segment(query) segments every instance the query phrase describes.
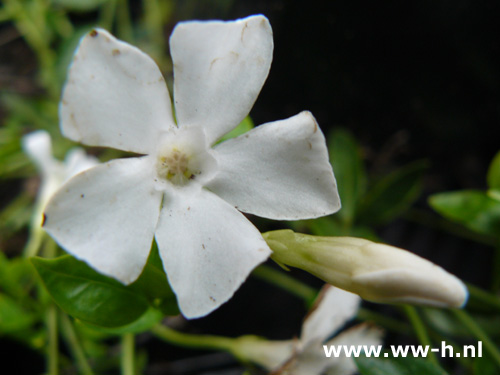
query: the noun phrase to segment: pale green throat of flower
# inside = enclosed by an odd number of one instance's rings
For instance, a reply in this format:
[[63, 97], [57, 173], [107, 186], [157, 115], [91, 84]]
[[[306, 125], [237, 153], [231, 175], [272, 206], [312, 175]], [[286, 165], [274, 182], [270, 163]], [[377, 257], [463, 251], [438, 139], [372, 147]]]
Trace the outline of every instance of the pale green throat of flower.
[[161, 153], [158, 157], [157, 168], [157, 172], [159, 176], [168, 180], [174, 184], [182, 186], [187, 184], [188, 181], [194, 178], [196, 174], [201, 172], [189, 167], [192, 156], [177, 148], [173, 148], [166, 154]]

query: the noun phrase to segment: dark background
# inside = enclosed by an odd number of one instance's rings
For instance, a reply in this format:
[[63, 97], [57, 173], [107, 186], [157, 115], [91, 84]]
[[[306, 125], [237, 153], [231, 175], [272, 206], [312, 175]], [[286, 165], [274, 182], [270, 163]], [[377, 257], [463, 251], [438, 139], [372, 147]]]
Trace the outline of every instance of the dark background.
[[[461, 189], [486, 187], [485, 176], [489, 162], [500, 148], [500, 56], [499, 26], [500, 2], [463, 0], [381, 1], [300, 1], [289, 0], [205, 1], [177, 0], [173, 22], [165, 32], [166, 40], [176, 22], [188, 19], [233, 19], [261, 13], [268, 17], [273, 28], [275, 48], [274, 59], [268, 79], [251, 113], [256, 124], [282, 119], [308, 109], [314, 114], [326, 135], [335, 127], [345, 127], [360, 141], [369, 172], [373, 174], [389, 171], [415, 160], [426, 159], [429, 163], [422, 195], [416, 207], [430, 211], [426, 198], [433, 193]], [[288, 339], [298, 334], [305, 309], [301, 301], [274, 287], [252, 277], [229, 302], [206, 318], [189, 322], [185, 330], [234, 336], [252, 333], [275, 339]], [[402, 219], [378, 230], [379, 235], [388, 243], [411, 250], [439, 264], [466, 281], [488, 288], [492, 249], [459, 238], [430, 227]], [[229, 356], [177, 349], [157, 341], [146, 334], [138, 337], [138, 350], [147, 349], [150, 357], [149, 374], [223, 374], [219, 368], [228, 368], [227, 374], [242, 372]], [[321, 282], [297, 270], [293, 275], [315, 286], [320, 286]], [[368, 305], [384, 313], [397, 316], [397, 310], [391, 307]], [[33, 72], [33, 63], [27, 60], [24, 64], [27, 72]], [[17, 346], [10, 346], [10, 353], [19, 352]], [[401, 338], [390, 335], [389, 340], [400, 342]]]

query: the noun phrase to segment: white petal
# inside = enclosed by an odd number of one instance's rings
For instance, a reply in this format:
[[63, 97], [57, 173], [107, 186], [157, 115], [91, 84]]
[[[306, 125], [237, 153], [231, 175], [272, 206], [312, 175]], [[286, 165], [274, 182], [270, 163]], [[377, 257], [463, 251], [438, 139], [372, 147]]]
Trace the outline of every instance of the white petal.
[[52, 154], [52, 142], [49, 133], [43, 130], [38, 130], [22, 137], [22, 146], [24, 151], [32, 160], [37, 166], [40, 171], [46, 176], [56, 173], [60, 173], [61, 169], [61, 163], [55, 159]]
[[70, 150], [66, 156], [65, 163], [65, 174], [66, 180], [81, 172], [97, 165], [99, 162], [97, 158], [86, 154], [84, 150], [80, 148], [75, 148]]
[[216, 177], [206, 186], [241, 211], [276, 220], [291, 220], [313, 218], [330, 214], [340, 209], [340, 202], [333, 172], [328, 160], [328, 154], [324, 137], [313, 116], [308, 112], [303, 112], [291, 118], [262, 125], [239, 137], [226, 141], [215, 147], [219, 171]]
[[301, 340], [304, 346], [308, 346], [309, 342], [316, 341], [322, 342], [330, 337], [348, 321], [356, 316], [361, 300], [359, 296], [331, 286], [327, 284], [323, 289], [313, 309], [306, 318], [303, 324], [301, 336]]
[[151, 162], [146, 156], [142, 158], [118, 159], [82, 172], [67, 182], [50, 201], [46, 209], [44, 227], [64, 249], [76, 257], [83, 260], [100, 272], [113, 277], [126, 284], [133, 282], [140, 274], [148, 256], [159, 215], [162, 194], [154, 189]]
[[257, 229], [238, 211], [210, 192], [200, 189], [196, 193], [179, 189], [173, 199], [166, 199], [163, 207], [155, 236], [169, 281], [176, 294], [181, 311], [188, 319], [204, 316], [217, 308], [231, 297], [254, 268], [269, 256], [270, 250]]
[[272, 60], [273, 42], [271, 26], [265, 16], [254, 16], [243, 19], [230, 22], [213, 21], [207, 22], [187, 22], [179, 23], [174, 30], [170, 39], [170, 48], [174, 66], [174, 94], [176, 113], [180, 126], [204, 126], [210, 145], [241, 122], [249, 112], [259, 93], [268, 74]]
[[[367, 351], [369, 346], [376, 346], [381, 345], [383, 332], [379, 329], [370, 326], [366, 324], [361, 324], [350, 329], [344, 332], [333, 339], [326, 343], [327, 346], [332, 345], [336, 345], [357, 346], [366, 346]], [[352, 357], [346, 357], [343, 350], [342, 355], [337, 358], [332, 357], [328, 359], [326, 375], [349, 375], [357, 373], [358, 369]]]
[[75, 55], [64, 90], [60, 107], [61, 127], [63, 134], [70, 139], [92, 146], [106, 146], [128, 151], [146, 154], [152, 150], [159, 133], [174, 126], [170, 98], [162, 74], [153, 60], [137, 48], [116, 39], [105, 30], [98, 29], [92, 31], [83, 38]]

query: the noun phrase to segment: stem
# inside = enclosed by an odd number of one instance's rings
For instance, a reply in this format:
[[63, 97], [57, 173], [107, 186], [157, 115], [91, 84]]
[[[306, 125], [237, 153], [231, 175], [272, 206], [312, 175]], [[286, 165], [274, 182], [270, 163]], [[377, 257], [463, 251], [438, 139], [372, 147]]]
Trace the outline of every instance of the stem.
[[492, 267], [493, 268], [491, 273], [492, 277], [492, 281], [491, 290], [494, 294], [500, 290], [500, 247], [498, 244], [497, 246], [494, 250], [494, 257]]
[[284, 273], [266, 265], [262, 265], [254, 270], [252, 274], [262, 280], [264, 280], [287, 291], [293, 295], [302, 299], [309, 305], [315, 298], [318, 292], [317, 290], [295, 279]]
[[479, 288], [474, 285], [468, 283], [467, 285], [468, 291], [469, 289], [470, 296], [477, 300], [497, 309], [500, 310], [500, 299], [496, 296]]
[[134, 375], [135, 373], [134, 363], [135, 347], [135, 337], [133, 333], [128, 333], [123, 335], [122, 336], [121, 359], [121, 363], [122, 375]]
[[222, 350], [234, 354], [235, 351], [236, 339], [219, 336], [209, 335], [188, 334], [177, 331], [163, 325], [159, 324], [151, 328], [151, 332], [157, 337], [163, 340], [173, 344], [184, 347], [202, 349]]
[[134, 42], [133, 34], [133, 30], [132, 23], [130, 17], [130, 12], [128, 2], [128, 0], [117, 0], [117, 7], [116, 11], [117, 11], [116, 17], [117, 27], [117, 31], [121, 38], [122, 39], [130, 43]]
[[453, 309], [452, 311], [454, 314], [471, 333], [478, 339], [483, 342], [485, 348], [496, 362], [500, 368], [500, 353], [496, 346], [484, 330], [473, 320], [471, 316], [464, 311], [457, 309]]
[[47, 365], [47, 371], [48, 375], [58, 375], [58, 340], [57, 317], [57, 310], [54, 304], [50, 304], [47, 309], [46, 314], [46, 322], [48, 334], [48, 342]]
[[370, 321], [375, 323], [389, 330], [399, 333], [409, 335], [411, 334], [411, 327], [407, 323], [401, 322], [393, 318], [388, 317], [382, 314], [374, 312], [368, 309], [360, 308], [357, 315], [357, 318], [364, 321]]
[[[407, 305], [402, 306], [412, 325], [419, 340], [424, 346], [431, 347], [432, 343], [430, 339], [424, 324], [417, 311], [415, 307]], [[429, 351], [428, 354], [428, 360], [438, 366], [439, 366], [439, 362], [433, 352]]]
[[72, 323], [69, 318], [66, 314], [60, 314], [61, 318], [62, 332], [71, 351], [75, 359], [76, 359], [79, 371], [82, 375], [93, 375], [93, 372], [86, 358], [82, 347], [75, 331]]

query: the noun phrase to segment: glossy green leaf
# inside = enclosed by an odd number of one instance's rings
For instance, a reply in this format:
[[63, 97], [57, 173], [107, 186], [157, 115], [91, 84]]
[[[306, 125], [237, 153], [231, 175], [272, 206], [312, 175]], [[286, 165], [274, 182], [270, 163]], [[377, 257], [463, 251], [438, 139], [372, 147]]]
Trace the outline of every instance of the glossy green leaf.
[[243, 134], [254, 128], [254, 124], [250, 116], [247, 116], [239, 125], [228, 133], [223, 136], [219, 141], [219, 143], [225, 141], [229, 139], [234, 138]]
[[489, 168], [487, 176], [487, 180], [488, 186], [490, 189], [499, 190], [500, 192], [500, 152], [498, 152], [495, 156], [490, 165]]
[[81, 320], [95, 325], [107, 327], [119, 327], [133, 322], [143, 315], [149, 307], [147, 298], [134, 288], [120, 283], [95, 271], [85, 263], [70, 256], [63, 256], [55, 259], [32, 258], [31, 260], [52, 298], [62, 309], [72, 316]]
[[421, 193], [422, 178], [428, 164], [422, 160], [408, 165], [384, 177], [369, 190], [362, 202], [358, 217], [362, 223], [372, 225], [382, 224], [388, 222], [401, 214], [408, 209]]
[[471, 190], [460, 191], [437, 194], [430, 197], [429, 202], [433, 209], [448, 219], [459, 223], [476, 232], [488, 235], [500, 237], [500, 202], [490, 197], [485, 193], [481, 191]]
[[147, 263], [143, 271], [138, 280], [130, 285], [130, 288], [145, 296], [148, 300], [150, 305], [161, 310], [166, 315], [176, 315], [180, 313], [175, 295], [172, 290], [169, 284], [165, 273], [163, 269], [163, 265], [159, 255], [156, 243], [154, 243]]
[[162, 312], [156, 309], [150, 308], [143, 315], [133, 322], [129, 324], [119, 327], [115, 328], [101, 327], [86, 323], [88, 327], [106, 333], [119, 335], [127, 333], [135, 333], [135, 334], [144, 332], [148, 330], [152, 327], [157, 324], [162, 320], [164, 316]]
[[330, 135], [328, 145], [329, 147], [330, 159], [335, 175], [342, 206], [341, 210], [336, 214], [342, 221], [349, 224], [354, 221], [359, 201], [366, 191], [367, 179], [362, 160], [359, 145], [350, 133], [342, 129], [338, 129]]
[[404, 358], [370, 358], [362, 356], [354, 359], [357, 365], [361, 375], [440, 375], [444, 375], [448, 374], [444, 370], [425, 359], [408, 357]]

